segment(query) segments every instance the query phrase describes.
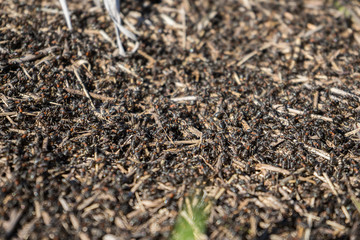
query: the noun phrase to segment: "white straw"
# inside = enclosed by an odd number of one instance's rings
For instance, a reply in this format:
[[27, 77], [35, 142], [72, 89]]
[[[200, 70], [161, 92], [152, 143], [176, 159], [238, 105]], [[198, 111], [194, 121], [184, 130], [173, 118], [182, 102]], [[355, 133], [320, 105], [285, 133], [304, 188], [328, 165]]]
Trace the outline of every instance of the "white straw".
[[[135, 46], [133, 48], [130, 52], [130, 54], [133, 54], [137, 50], [139, 46], [139, 42], [137, 40], [136, 36], [130, 31], [124, 27], [123, 27], [121, 23], [120, 8], [120, 0], [104, 0], [104, 5], [107, 11], [115, 26], [116, 35], [117, 41], [117, 45], [121, 56], [127, 56], [126, 52], [122, 44], [121, 38], [120, 37], [120, 33], [124, 34], [127, 38], [135, 42]], [[65, 18], [67, 25], [70, 30], [72, 30], [70, 15], [70, 14], [67, 7], [66, 0], [59, 0], [64, 13]]]
[[59, 0], [62, 8], [63, 9], [63, 13], [68, 27], [70, 31], [71, 30], [72, 30], [71, 20], [70, 18], [70, 14], [68, 10], [66, 0]]

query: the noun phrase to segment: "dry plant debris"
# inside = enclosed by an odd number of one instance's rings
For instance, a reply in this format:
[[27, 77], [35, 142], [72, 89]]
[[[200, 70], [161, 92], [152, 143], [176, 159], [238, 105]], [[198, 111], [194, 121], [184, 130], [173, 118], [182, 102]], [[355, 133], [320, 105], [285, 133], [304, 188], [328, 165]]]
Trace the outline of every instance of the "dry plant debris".
[[[290, 1], [217, 1], [203, 0], [121, 1], [124, 25], [138, 36], [140, 43], [139, 51], [129, 58], [121, 58], [115, 43], [114, 29], [111, 19], [91, 1], [67, 1], [72, 17], [73, 31], [68, 31], [58, 0], [27, 1], [0, 1], [0, 236], [7, 238], [42, 239], [165, 239], [169, 237], [185, 200], [194, 189], [201, 189], [212, 202], [205, 236], [211, 239], [358, 239], [360, 228], [360, 180], [359, 176], [360, 158], [360, 26], [357, 21], [360, 11], [360, 3], [353, 1], [322, 1], [318, 0]], [[124, 42], [127, 49], [133, 48], [132, 42]]]

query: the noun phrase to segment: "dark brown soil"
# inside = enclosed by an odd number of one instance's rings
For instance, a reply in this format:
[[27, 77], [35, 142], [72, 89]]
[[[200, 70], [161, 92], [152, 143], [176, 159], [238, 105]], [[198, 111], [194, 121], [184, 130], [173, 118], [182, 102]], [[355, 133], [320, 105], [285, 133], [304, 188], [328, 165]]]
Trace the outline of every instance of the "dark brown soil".
[[[360, 37], [359, 4], [354, 1], [231, 1], [204, 0], [122, 1], [122, 11], [127, 28], [136, 32], [141, 44], [138, 52], [129, 58], [120, 58], [116, 48], [113, 24], [107, 15], [91, 1], [68, 1], [74, 30], [68, 31], [57, 0], [32, 1], [0, 0], [0, 238], [37, 239], [165, 239], [169, 237], [184, 198], [199, 190], [205, 193], [212, 205], [206, 234], [211, 239], [360, 239], [360, 210], [354, 206], [360, 202]], [[125, 41], [125, 46], [131, 48], [131, 42]]]

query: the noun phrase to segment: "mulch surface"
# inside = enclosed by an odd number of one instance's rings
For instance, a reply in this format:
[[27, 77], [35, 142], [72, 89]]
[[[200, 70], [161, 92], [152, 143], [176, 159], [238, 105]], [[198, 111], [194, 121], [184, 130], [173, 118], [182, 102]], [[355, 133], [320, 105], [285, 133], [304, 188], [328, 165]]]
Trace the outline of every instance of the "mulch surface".
[[[0, 232], [1, 238], [36, 239], [165, 239], [169, 237], [185, 199], [201, 192], [211, 206], [206, 235], [211, 239], [356, 239], [360, 236], [360, 210], [356, 208], [360, 198], [360, 60], [359, 53], [360, 39], [359, 4], [354, 1], [190, 1], [121, 1], [122, 12], [126, 27], [136, 33], [140, 42], [140, 50], [127, 59], [118, 56], [113, 25], [106, 13], [91, 1], [67, 1], [72, 14], [73, 32], [68, 31], [58, 1], [6, 1], [0, 1]], [[123, 38], [125, 46], [130, 49], [134, 43]]]

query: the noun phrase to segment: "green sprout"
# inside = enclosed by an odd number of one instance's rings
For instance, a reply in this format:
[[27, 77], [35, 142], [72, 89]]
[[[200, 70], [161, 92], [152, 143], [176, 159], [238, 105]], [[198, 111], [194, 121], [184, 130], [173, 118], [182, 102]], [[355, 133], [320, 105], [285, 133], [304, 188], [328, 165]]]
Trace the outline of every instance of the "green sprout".
[[185, 198], [185, 202], [183, 210], [179, 213], [172, 235], [171, 240], [202, 240], [207, 239], [207, 236], [205, 235], [207, 222], [211, 207], [211, 205], [206, 198], [204, 194], [198, 194], [190, 200], [190, 198]]
[[360, 24], [360, 18], [357, 14], [352, 8], [353, 8], [352, 3], [353, 5], [352, 1], [350, 1], [346, 4], [344, 1], [338, 0], [334, 0], [332, 3], [335, 8], [343, 14], [346, 18], [350, 18], [355, 24]]

